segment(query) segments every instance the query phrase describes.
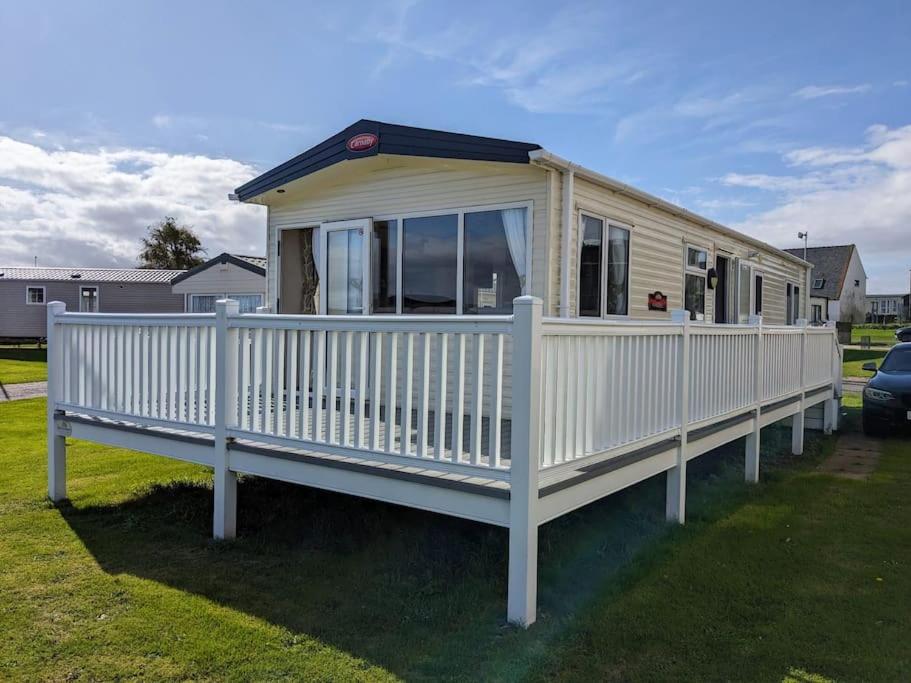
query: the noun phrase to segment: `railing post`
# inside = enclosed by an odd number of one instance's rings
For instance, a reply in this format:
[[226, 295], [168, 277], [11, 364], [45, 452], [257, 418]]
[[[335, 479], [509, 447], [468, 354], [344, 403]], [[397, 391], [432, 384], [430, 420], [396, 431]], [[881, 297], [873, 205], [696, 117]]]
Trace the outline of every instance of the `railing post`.
[[841, 376], [842, 372], [841, 353], [841, 348], [837, 340], [837, 334], [834, 331], [830, 339], [833, 345], [832, 364], [832, 377], [833, 395], [824, 402], [823, 430], [825, 434], [830, 434], [838, 429], [839, 398], [841, 395]]
[[745, 481], [752, 483], [758, 482], [759, 476], [760, 443], [761, 425], [761, 404], [763, 397], [763, 365], [764, 355], [762, 321], [762, 316], [750, 316], [749, 324], [756, 327], [756, 342], [755, 347], [756, 351], [754, 371], [754, 417], [753, 432], [746, 437], [745, 454]]
[[800, 342], [800, 388], [801, 392], [800, 396], [801, 402], [799, 412], [794, 414], [791, 419], [792, 437], [792, 454], [802, 456], [804, 449], [805, 412], [803, 406], [803, 393], [806, 387], [806, 361], [807, 333], [807, 319], [797, 319], [796, 326], [801, 329]]
[[228, 413], [236, 403], [236, 345], [237, 331], [228, 329], [228, 317], [239, 314], [239, 302], [230, 299], [216, 301], [216, 324], [215, 328], [216, 348], [214, 430], [214, 505], [213, 536], [218, 539], [232, 539], [236, 535], [237, 489], [236, 475], [230, 468], [228, 449]]
[[681, 340], [681, 361], [678, 367], [678, 402], [680, 407], [681, 429], [677, 451], [677, 461], [675, 466], [666, 472], [666, 520], [682, 524], [685, 522], [687, 453], [689, 413], [690, 379], [690, 313], [686, 310], [679, 309], [672, 311], [672, 322], [681, 325], [682, 331]]
[[63, 376], [63, 348], [60, 340], [57, 336], [57, 316], [65, 313], [66, 307], [64, 302], [54, 301], [47, 304], [46, 342], [47, 360], [47, 399], [46, 403], [48, 464], [48, 497], [54, 502], [60, 502], [66, 498], [66, 446], [65, 437], [58, 434], [56, 424], [57, 404], [62, 398]]
[[510, 509], [507, 618], [510, 622], [526, 628], [536, 621], [538, 536], [538, 522], [537, 507], [538, 497], [540, 398], [541, 386], [542, 300], [529, 296], [522, 296], [514, 300], [512, 371], [513, 375], [512, 396], [510, 481]]

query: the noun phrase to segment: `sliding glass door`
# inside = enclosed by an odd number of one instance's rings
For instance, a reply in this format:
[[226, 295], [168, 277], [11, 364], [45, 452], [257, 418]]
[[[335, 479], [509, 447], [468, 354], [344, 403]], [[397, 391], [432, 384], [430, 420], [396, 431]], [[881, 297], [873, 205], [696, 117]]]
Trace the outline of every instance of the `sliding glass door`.
[[369, 261], [369, 251], [371, 222], [368, 218], [354, 221], [342, 221], [322, 224], [320, 234], [321, 243], [320, 253], [321, 265], [320, 270], [324, 274], [325, 296], [320, 297], [321, 314], [337, 315], [367, 314], [367, 303], [369, 299], [367, 270]]

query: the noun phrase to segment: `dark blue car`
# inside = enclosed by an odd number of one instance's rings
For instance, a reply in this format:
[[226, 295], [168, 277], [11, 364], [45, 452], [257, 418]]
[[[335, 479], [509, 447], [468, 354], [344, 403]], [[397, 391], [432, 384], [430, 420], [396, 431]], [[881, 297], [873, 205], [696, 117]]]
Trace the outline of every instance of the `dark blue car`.
[[863, 423], [863, 431], [867, 434], [879, 434], [886, 428], [911, 428], [911, 343], [899, 343], [890, 350], [878, 368], [874, 362], [864, 364], [863, 369], [875, 373], [864, 388], [862, 417]]

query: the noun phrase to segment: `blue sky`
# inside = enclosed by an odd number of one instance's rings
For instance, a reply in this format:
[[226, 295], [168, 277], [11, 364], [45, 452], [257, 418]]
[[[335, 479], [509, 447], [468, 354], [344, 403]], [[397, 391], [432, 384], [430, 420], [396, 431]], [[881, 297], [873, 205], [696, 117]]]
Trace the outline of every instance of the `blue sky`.
[[528, 141], [781, 246], [797, 246], [796, 231], [808, 228], [812, 244], [858, 242], [874, 291], [907, 291], [911, 240], [911, 3], [903, 2], [485, 3], [461, 2], [330, 3], [84, 2], [3, 3], [0, 9], [0, 186], [0, 263], [40, 262], [97, 265], [133, 263], [143, 227], [167, 212], [197, 226], [210, 250], [264, 251], [263, 210], [226, 203], [225, 194], [236, 185], [363, 117]]

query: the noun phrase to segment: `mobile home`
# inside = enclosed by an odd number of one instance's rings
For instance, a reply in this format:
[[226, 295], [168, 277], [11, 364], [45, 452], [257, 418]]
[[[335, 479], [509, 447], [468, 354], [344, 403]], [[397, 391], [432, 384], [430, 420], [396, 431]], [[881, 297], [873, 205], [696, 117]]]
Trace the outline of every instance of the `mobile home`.
[[46, 302], [62, 301], [72, 310], [92, 313], [101, 312], [124, 313], [161, 313], [180, 312], [183, 307], [183, 299], [170, 293], [170, 280], [183, 272], [179, 270], [37, 267], [0, 267], [0, 339], [43, 339], [46, 335]]
[[264, 305], [266, 290], [266, 258], [262, 257], [223, 253], [173, 278], [171, 282], [173, 293], [183, 295], [185, 302], [184, 310], [189, 313], [211, 313], [215, 311], [215, 302], [220, 299], [230, 298], [238, 302], [240, 311], [244, 313], [254, 312]]
[[220, 300], [212, 313], [111, 317], [66, 312], [64, 304], [49, 305], [49, 493], [54, 501], [65, 497], [66, 436], [117, 444], [211, 466], [215, 472], [213, 535], [231, 539], [236, 533], [237, 473], [268, 477], [471, 519], [509, 529], [508, 619], [529, 626], [536, 616], [538, 526], [653, 475], [665, 477], [667, 519], [685, 521], [687, 461], [744, 436], [745, 479], [758, 481], [761, 427], [788, 419], [794, 454], [803, 452], [804, 427], [836, 428], [842, 357], [833, 329], [806, 326], [808, 262], [551, 153], [534, 144], [361, 121], [235, 190], [232, 199], [267, 206], [267, 307], [254, 314], [240, 312], [237, 301]]

